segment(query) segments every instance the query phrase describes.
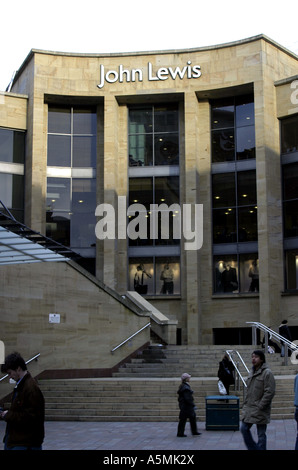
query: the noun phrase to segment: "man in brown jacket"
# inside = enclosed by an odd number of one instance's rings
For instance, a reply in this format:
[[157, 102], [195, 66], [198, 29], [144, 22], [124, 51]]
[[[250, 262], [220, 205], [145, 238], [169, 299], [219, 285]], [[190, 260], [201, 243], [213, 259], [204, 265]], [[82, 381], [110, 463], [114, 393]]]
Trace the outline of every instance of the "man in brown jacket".
[[[267, 439], [266, 434], [267, 425], [270, 421], [271, 407], [271, 403], [275, 393], [275, 380], [273, 374], [267, 365], [264, 353], [260, 350], [257, 350], [252, 353], [252, 370], [247, 380], [247, 386], [245, 398], [243, 404], [241, 430], [246, 446], [249, 450], [266, 450], [266, 443]], [[257, 425], [258, 442], [256, 443], [253, 439], [250, 430], [253, 424]]]
[[35, 380], [28, 371], [24, 359], [17, 353], [13, 353], [6, 357], [5, 362], [1, 367], [1, 371], [8, 374], [10, 378], [16, 381], [10, 409], [0, 413], [0, 417], [5, 420], [7, 424], [4, 439], [4, 450], [41, 450], [44, 437], [44, 423], [45, 407], [43, 395]]

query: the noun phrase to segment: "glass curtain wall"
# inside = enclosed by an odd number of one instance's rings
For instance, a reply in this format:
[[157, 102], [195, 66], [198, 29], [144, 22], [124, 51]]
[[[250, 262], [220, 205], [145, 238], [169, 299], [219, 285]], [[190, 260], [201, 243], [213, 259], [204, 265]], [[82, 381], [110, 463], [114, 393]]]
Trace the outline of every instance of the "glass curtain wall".
[[298, 291], [298, 114], [281, 120], [281, 153], [282, 175], [283, 199], [283, 229], [285, 258], [285, 289], [291, 291]]
[[0, 128], [0, 200], [18, 221], [24, 222], [24, 171], [25, 149], [25, 132], [22, 131], [4, 128]]
[[96, 240], [95, 233], [96, 183], [96, 130], [97, 124], [96, 109], [76, 106], [49, 106], [48, 119], [48, 148], [47, 171], [47, 189], [46, 232], [48, 236], [61, 243], [72, 248], [86, 259], [86, 267], [94, 273], [95, 259], [95, 244]]
[[[180, 294], [180, 234], [177, 228], [180, 221], [180, 215], [178, 206], [180, 202], [179, 177], [179, 110], [177, 104], [161, 104], [163, 105], [134, 106], [129, 108], [129, 194], [128, 203], [130, 207], [134, 204], [140, 204], [141, 211], [129, 216], [128, 223], [139, 236], [129, 237], [129, 274], [129, 289], [135, 290], [142, 295], [171, 295]], [[151, 208], [153, 204], [158, 206], [155, 211]]]
[[254, 105], [252, 94], [239, 97], [235, 97], [211, 101], [211, 133], [212, 167], [211, 183], [212, 187], [212, 199], [214, 271], [214, 294], [232, 294], [250, 292], [259, 292], [259, 275], [257, 243], [258, 239], [257, 228], [257, 207], [255, 145]]

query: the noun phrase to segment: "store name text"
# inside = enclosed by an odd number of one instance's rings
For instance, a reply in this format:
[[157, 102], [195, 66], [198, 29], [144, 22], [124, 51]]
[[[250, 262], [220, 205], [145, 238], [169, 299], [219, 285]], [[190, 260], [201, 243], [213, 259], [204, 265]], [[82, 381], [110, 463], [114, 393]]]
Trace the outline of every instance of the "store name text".
[[[184, 67], [162, 67], [155, 71], [154, 71], [151, 62], [148, 63], [147, 73], [148, 81], [163, 81], [170, 78], [174, 80], [177, 78], [184, 79], [182, 78], [195, 79], [201, 77], [201, 70], [200, 65], [192, 65], [190, 60]], [[123, 65], [119, 65], [117, 70], [111, 70], [105, 71], [104, 65], [100, 65], [100, 83], [97, 85], [100, 89], [104, 87], [105, 82], [110, 84], [117, 82], [121, 83], [126, 82], [143, 82], [143, 69], [139, 68], [130, 70], [123, 67]]]

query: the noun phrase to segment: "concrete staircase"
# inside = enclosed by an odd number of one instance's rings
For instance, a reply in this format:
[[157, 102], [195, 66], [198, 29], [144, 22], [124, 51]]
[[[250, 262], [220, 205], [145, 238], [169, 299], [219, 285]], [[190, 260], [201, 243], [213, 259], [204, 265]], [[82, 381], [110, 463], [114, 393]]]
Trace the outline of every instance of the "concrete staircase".
[[[197, 416], [199, 421], [205, 421], [205, 396], [218, 394], [217, 383], [217, 376], [218, 364], [226, 349], [237, 349], [250, 369], [251, 346], [171, 346], [165, 347], [153, 346], [120, 369], [112, 378], [61, 380], [40, 380], [40, 385], [45, 397], [46, 405], [46, 420], [78, 421], [177, 421], [179, 412], [177, 398], [177, 392], [180, 382], [180, 377], [183, 372], [189, 372], [192, 376], [191, 383], [197, 408]], [[288, 366], [283, 366], [281, 357], [277, 354], [271, 355], [267, 354], [267, 361], [275, 376], [277, 389], [272, 408], [272, 419], [292, 419], [294, 415], [294, 409], [293, 402], [294, 398], [293, 385], [297, 367], [292, 365], [290, 361]], [[242, 386], [238, 393], [231, 389], [230, 394], [239, 395], [241, 409], [243, 398]]]

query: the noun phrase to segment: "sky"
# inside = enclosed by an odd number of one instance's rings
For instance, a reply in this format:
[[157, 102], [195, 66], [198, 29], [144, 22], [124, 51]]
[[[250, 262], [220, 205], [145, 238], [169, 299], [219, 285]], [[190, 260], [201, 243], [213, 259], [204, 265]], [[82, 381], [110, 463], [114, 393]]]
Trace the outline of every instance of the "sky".
[[244, 39], [263, 34], [298, 55], [297, 13], [298, 5], [297, 0], [284, 0], [275, 4], [266, 0], [251, 0], [247, 2], [236, 0], [205, 0], [188, 0], [177, 2], [173, 0], [151, 0], [147, 2], [140, 0], [53, 0], [46, 2], [39, 0], [15, 0], [1, 8], [0, 33], [0, 57], [1, 61], [0, 74], [0, 91], [5, 91], [13, 75], [21, 66], [32, 48], [50, 51], [82, 53], [102, 53], [173, 50], [211, 46]]

